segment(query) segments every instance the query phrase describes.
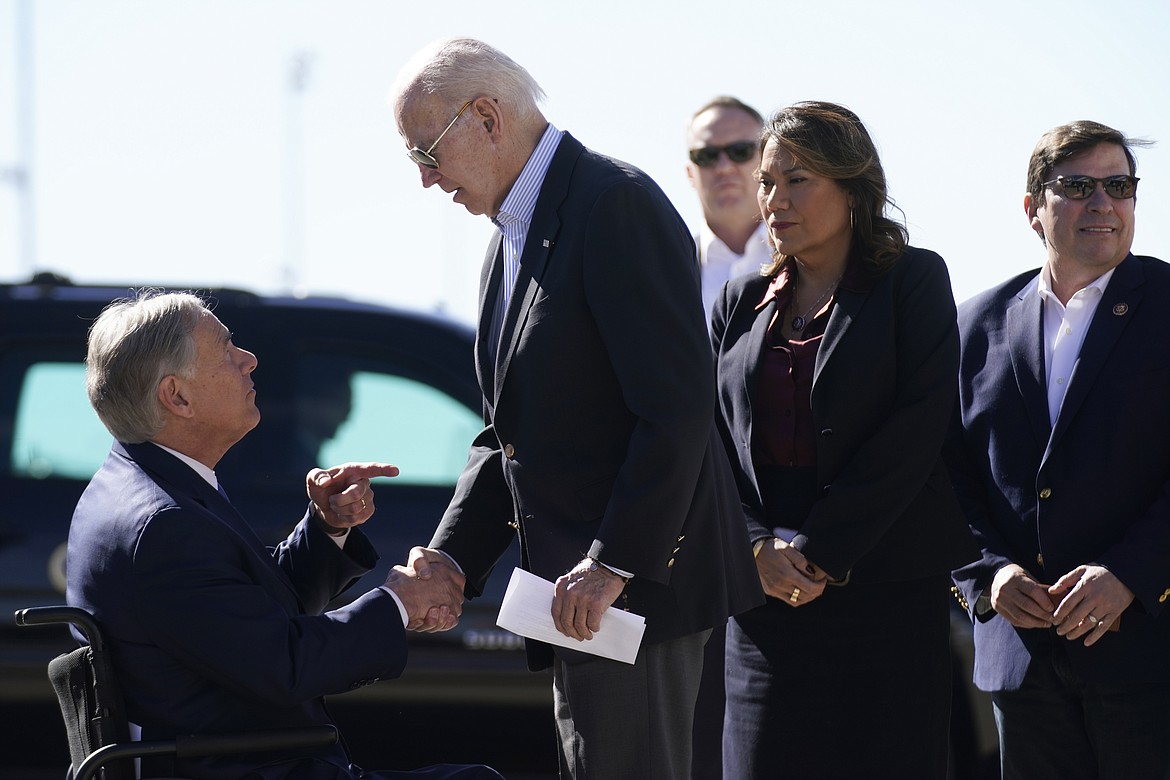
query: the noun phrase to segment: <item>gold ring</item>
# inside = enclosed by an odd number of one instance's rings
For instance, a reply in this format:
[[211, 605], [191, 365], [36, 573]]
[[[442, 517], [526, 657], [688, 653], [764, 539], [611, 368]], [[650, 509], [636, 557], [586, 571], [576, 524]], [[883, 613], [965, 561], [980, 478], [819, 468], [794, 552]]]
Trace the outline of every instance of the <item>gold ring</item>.
[[1091, 624], [1096, 625], [1101, 621], [1098, 618], [1091, 614], [1087, 615], [1087, 619]]
[[364, 498], [361, 498], [361, 508], [363, 511], [367, 508], [367, 504]]
[[800, 590], [797, 586], [793, 591], [789, 598], [790, 602], [795, 603], [798, 601], [800, 594]]

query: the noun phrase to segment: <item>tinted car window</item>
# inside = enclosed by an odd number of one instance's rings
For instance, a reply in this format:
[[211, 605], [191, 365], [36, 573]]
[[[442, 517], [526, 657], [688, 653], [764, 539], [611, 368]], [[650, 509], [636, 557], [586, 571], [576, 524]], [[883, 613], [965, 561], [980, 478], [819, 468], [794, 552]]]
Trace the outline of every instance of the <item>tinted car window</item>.
[[301, 438], [305, 460], [311, 464], [331, 465], [347, 461], [389, 460], [401, 469], [395, 484], [453, 486], [465, 464], [468, 444], [483, 426], [480, 416], [441, 390], [417, 380], [369, 367], [352, 371], [332, 365], [338, 362], [333, 356], [307, 356], [306, 364], [318, 371], [325, 366], [332, 379], [303, 384], [296, 395], [295, 404], [298, 434]]
[[38, 362], [28, 365], [23, 372], [16, 409], [9, 458], [9, 470], [15, 476], [43, 479], [50, 477], [88, 480], [102, 463], [109, 446], [110, 436], [93, 412], [86, 396], [84, 380], [84, 364], [75, 362]]

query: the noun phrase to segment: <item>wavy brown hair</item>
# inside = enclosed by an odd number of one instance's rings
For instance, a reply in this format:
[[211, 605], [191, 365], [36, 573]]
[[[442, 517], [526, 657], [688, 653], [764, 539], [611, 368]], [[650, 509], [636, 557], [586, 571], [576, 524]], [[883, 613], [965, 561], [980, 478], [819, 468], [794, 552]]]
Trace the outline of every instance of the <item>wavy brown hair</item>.
[[[850, 263], [861, 262], [872, 272], [883, 273], [901, 256], [907, 244], [908, 234], [903, 224], [887, 216], [887, 209], [897, 208], [888, 194], [886, 178], [873, 140], [857, 115], [844, 106], [824, 101], [806, 101], [793, 104], [776, 112], [765, 125], [760, 144], [761, 153], [769, 140], [780, 145], [801, 165], [815, 174], [835, 180], [851, 197], [853, 230]], [[773, 263], [761, 270], [764, 276], [774, 275], [789, 258], [775, 251]]]

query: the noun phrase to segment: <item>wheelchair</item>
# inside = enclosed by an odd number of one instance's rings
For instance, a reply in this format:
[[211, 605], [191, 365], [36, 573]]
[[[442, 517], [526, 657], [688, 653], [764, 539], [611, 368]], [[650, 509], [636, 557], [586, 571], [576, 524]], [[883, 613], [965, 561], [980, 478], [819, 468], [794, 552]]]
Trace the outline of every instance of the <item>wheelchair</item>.
[[86, 610], [64, 606], [22, 608], [14, 614], [18, 627], [65, 623], [71, 625], [85, 637], [87, 644], [57, 656], [48, 663], [48, 674], [57, 697], [68, 738], [71, 764], [66, 777], [70, 780], [136, 780], [135, 759], [156, 756], [183, 758], [250, 753], [278, 753], [296, 748], [324, 747], [337, 742], [338, 734], [335, 728], [327, 725], [276, 731], [213, 735], [182, 735], [172, 740], [132, 741], [121, 692], [98, 622]]

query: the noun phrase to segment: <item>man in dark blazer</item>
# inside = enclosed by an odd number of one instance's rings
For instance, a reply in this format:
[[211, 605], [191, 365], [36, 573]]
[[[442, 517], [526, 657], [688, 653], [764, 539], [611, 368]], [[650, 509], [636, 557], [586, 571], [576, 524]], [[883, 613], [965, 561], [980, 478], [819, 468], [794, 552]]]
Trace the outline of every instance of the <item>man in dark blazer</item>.
[[1031, 157], [1024, 210], [1048, 251], [1044, 267], [1019, 276], [961, 306], [959, 316], [962, 348], [959, 407], [948, 452], [955, 484], [968, 519], [983, 548], [981, 560], [954, 572], [959, 594], [975, 620], [975, 683], [994, 697], [1004, 778], [1123, 778], [1130, 780], [1170, 777], [1170, 623], [1162, 612], [1170, 590], [1170, 267], [1157, 259], [1132, 255], [1136, 184], [1133, 139], [1095, 122], [1081, 121], [1055, 128], [1043, 136]]
[[420, 567], [446, 553], [466, 572], [468, 595], [477, 595], [500, 555], [519, 532], [524, 567], [557, 584], [551, 615], [557, 628], [585, 649], [610, 606], [646, 616], [646, 633], [635, 665], [529, 643], [529, 661], [534, 670], [552, 665], [563, 775], [579, 778], [679, 778], [689, 772], [691, 723], [706, 637], [730, 615], [762, 602], [732, 477], [713, 427], [713, 378], [693, 245], [685, 225], [658, 187], [638, 169], [595, 153], [548, 123], [535, 104], [544, 95], [527, 71], [496, 49], [473, 39], [451, 39], [421, 52], [403, 69], [393, 90], [397, 123], [426, 187], [437, 185], [473, 214], [487, 214], [500, 229], [484, 261], [476, 355], [487, 426], [473, 443], [467, 464], [430, 547], [414, 560]]
[[[90, 329], [86, 383], [94, 409], [116, 440], [108, 458], [84, 492], [74, 514], [68, 541], [68, 603], [90, 611], [103, 627], [130, 717], [144, 740], [173, 738], [180, 734], [254, 731], [332, 723], [321, 697], [399, 675], [406, 661], [405, 627], [433, 630], [454, 626], [462, 600], [463, 578], [449, 566], [434, 565], [426, 581], [404, 566], [392, 569], [385, 584], [341, 608], [325, 612], [326, 604], [374, 566], [378, 556], [359, 528], [375, 511], [369, 478], [397, 474], [390, 464], [352, 464], [308, 473], [306, 484], [311, 502], [303, 519], [279, 547], [267, 549], [225, 496], [213, 469], [225, 452], [260, 421], [251, 375], [257, 364], [255, 356], [231, 343], [231, 334], [195, 295], [175, 293], [144, 296], [110, 305]], [[351, 764], [343, 745], [324, 749], [144, 764], [145, 773], [174, 773], [199, 778], [308, 778], [324, 780], [355, 778], [499, 778], [485, 767], [438, 766], [416, 772], [366, 772]]]

